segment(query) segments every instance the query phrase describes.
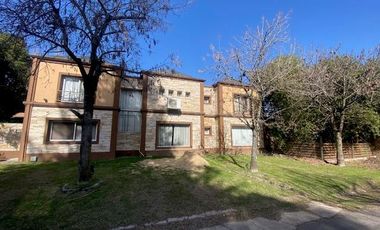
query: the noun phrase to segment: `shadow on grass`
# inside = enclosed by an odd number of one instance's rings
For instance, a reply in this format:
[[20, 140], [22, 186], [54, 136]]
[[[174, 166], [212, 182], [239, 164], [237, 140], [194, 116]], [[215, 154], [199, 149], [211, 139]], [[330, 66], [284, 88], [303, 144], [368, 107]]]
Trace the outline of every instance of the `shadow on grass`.
[[306, 196], [311, 199], [336, 205], [343, 205], [350, 208], [357, 209], [364, 205], [380, 204], [380, 188], [376, 185], [367, 180], [362, 179], [360, 184], [347, 179], [343, 176], [337, 177], [338, 176], [319, 173], [312, 174], [287, 168], [281, 168], [283, 181], [287, 183], [298, 192]]
[[[0, 171], [0, 229], [7, 229], [90, 228], [102, 229], [133, 224], [142, 224], [148, 222], [164, 220], [171, 217], [177, 217], [193, 215], [213, 210], [237, 209], [237, 212], [231, 215], [215, 217], [210, 220], [196, 220], [186, 224], [186, 228], [197, 228], [225, 222], [234, 219], [244, 219], [256, 216], [266, 216], [277, 219], [282, 209], [293, 208], [292, 204], [276, 198], [257, 193], [253, 190], [247, 191], [245, 182], [231, 183], [227, 175], [217, 167], [209, 167], [203, 172], [198, 174], [181, 171], [168, 170], [164, 171], [151, 168], [144, 168], [137, 164], [142, 158], [124, 158], [110, 161], [95, 161], [95, 177], [105, 182], [98, 190], [85, 195], [69, 195], [63, 194], [58, 190], [63, 184], [76, 182], [76, 162], [37, 164], [25, 164], [1, 166]], [[165, 226], [169, 228], [179, 228], [178, 224], [174, 226]]]

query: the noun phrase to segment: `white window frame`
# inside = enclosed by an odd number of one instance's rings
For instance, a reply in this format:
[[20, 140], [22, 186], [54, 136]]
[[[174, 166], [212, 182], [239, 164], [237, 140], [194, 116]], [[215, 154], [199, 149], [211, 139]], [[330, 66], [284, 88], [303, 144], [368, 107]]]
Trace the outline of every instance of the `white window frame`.
[[[81, 79], [81, 77], [70, 76], [66, 75], [62, 75], [61, 78], [61, 87], [59, 95], [59, 100], [60, 102], [73, 103], [82, 103], [84, 99], [84, 92], [83, 79]], [[79, 80], [77, 81], [81, 84], [79, 88], [79, 92], [73, 92], [70, 90], [66, 90], [65, 81], [65, 79], [72, 79]], [[74, 94], [79, 94], [72, 97], [70, 96], [66, 97], [65, 93]]]

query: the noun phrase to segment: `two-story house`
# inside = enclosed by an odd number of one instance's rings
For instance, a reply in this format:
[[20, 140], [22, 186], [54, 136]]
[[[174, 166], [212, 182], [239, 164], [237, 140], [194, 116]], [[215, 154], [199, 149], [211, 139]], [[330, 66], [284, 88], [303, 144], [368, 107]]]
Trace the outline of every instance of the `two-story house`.
[[[169, 72], [145, 72], [136, 78], [122, 76], [122, 71], [116, 66], [109, 66], [113, 73], [101, 75], [98, 86], [94, 111], [94, 124], [92, 153], [91, 158], [96, 159], [103, 158], [112, 159], [118, 156], [139, 155], [174, 155], [186, 152], [204, 152], [217, 153], [221, 151], [240, 151], [245, 152], [251, 148], [251, 131], [244, 124], [241, 119], [243, 113], [249, 111], [250, 103], [242, 86], [228, 83], [219, 82], [212, 86], [205, 86], [204, 80]], [[46, 160], [77, 159], [79, 154], [81, 127], [80, 120], [71, 112], [72, 108], [81, 112], [83, 97], [83, 86], [79, 71], [75, 64], [70, 60], [62, 58], [44, 58], [44, 60], [34, 57], [33, 65], [37, 68], [30, 77], [27, 98], [25, 102], [25, 108], [20, 148], [20, 159], [25, 161]]]

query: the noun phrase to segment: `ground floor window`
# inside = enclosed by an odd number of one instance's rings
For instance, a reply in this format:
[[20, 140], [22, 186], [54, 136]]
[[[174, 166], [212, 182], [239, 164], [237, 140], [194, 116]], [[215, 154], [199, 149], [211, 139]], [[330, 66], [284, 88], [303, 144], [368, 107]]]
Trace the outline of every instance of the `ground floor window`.
[[158, 124], [157, 127], [157, 137], [158, 141], [157, 146], [160, 147], [190, 147], [190, 124]]
[[[47, 141], [50, 142], [80, 142], [81, 138], [82, 128], [80, 121], [68, 120], [50, 120], [48, 123], [48, 130]], [[99, 122], [98, 121], [94, 121], [93, 125], [92, 134], [92, 142], [96, 142], [98, 138], [98, 126]]]
[[252, 131], [250, 128], [244, 127], [232, 127], [232, 145], [235, 146], [251, 146], [252, 144]]

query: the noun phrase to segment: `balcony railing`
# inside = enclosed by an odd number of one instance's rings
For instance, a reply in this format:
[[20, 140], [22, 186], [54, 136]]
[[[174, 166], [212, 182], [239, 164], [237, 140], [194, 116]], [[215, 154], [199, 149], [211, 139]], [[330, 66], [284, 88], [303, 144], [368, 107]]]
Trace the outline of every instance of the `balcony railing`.
[[76, 92], [78, 91], [64, 91], [60, 90], [59, 92], [58, 90], [58, 94], [57, 96], [58, 100], [56, 101], [61, 102], [79, 103], [83, 103], [84, 93], [83, 91]]

